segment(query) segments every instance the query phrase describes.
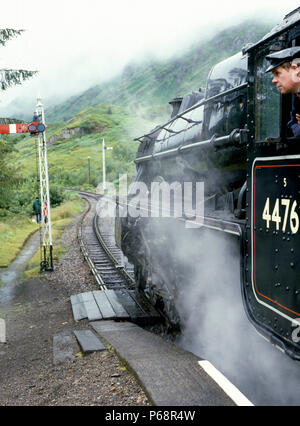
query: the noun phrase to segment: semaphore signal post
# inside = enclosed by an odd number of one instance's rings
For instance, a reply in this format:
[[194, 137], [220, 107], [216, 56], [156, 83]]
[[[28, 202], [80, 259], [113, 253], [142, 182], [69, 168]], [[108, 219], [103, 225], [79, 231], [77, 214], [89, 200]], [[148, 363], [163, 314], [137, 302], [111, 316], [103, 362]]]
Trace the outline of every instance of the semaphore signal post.
[[40, 271], [53, 271], [53, 251], [52, 240], [51, 217], [51, 212], [49, 186], [48, 169], [47, 155], [46, 130], [43, 105], [40, 97], [38, 95], [36, 109], [32, 123], [0, 124], [0, 134], [26, 133], [27, 131], [32, 136], [38, 136], [38, 142], [39, 174], [40, 188], [41, 210], [41, 238], [40, 242], [42, 251], [41, 256]]
[[[42, 250], [41, 271], [53, 271], [53, 251], [52, 240], [51, 217], [50, 195], [49, 190], [48, 165], [47, 158], [47, 153], [46, 132], [44, 131], [38, 133], [38, 152], [39, 162], [40, 182], [41, 214], [42, 219], [41, 240]], [[45, 126], [44, 108], [40, 97], [38, 95], [36, 109], [36, 116], [41, 122]]]

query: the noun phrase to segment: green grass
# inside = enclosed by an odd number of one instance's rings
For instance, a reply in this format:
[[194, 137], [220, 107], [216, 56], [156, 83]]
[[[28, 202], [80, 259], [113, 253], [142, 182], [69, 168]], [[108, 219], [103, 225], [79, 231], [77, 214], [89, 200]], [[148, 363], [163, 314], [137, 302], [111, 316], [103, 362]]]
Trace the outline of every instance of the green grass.
[[6, 222], [0, 222], [0, 267], [7, 267], [15, 258], [17, 254], [22, 247], [27, 238], [34, 232], [38, 229], [38, 225], [32, 222], [31, 218], [27, 217], [22, 217], [16, 216], [11, 218]]
[[[25, 279], [32, 278], [39, 276], [40, 272], [41, 253], [41, 249], [39, 249], [28, 263], [26, 269], [23, 274], [23, 278]], [[58, 245], [54, 245], [53, 250], [53, 258], [54, 268], [56, 262], [65, 255], [66, 251], [66, 247], [64, 246]]]
[[[74, 217], [81, 213], [83, 207], [84, 201], [80, 198], [64, 203], [51, 211], [52, 232], [53, 248], [53, 256], [54, 268], [56, 262], [65, 255], [67, 248], [61, 244], [60, 239], [66, 227], [67, 226], [72, 223]], [[38, 276], [40, 273], [41, 251], [43, 249], [39, 249], [31, 259], [28, 263], [25, 271], [24, 272], [24, 278], [32, 278]]]
[[[32, 218], [19, 216], [12, 216], [9, 220], [0, 222], [0, 267], [7, 267], [15, 258], [29, 236], [38, 229], [38, 225], [32, 222]], [[82, 211], [82, 199], [76, 199], [72, 201], [68, 201], [57, 207], [51, 210], [53, 237], [54, 246], [56, 245], [62, 232], [66, 226], [72, 222], [72, 218]]]
[[[134, 138], [150, 130], [149, 119], [138, 119], [133, 116], [128, 108], [108, 105], [105, 104], [87, 108], [66, 122], [48, 124], [46, 135], [48, 142], [54, 134], [58, 139], [48, 144], [48, 170], [50, 182], [67, 186], [80, 187], [83, 183], [88, 184], [88, 157], [90, 157], [90, 165], [95, 187], [102, 180], [102, 139], [104, 138], [107, 146], [113, 147], [112, 151], [106, 151], [107, 169], [107, 179], [111, 181], [115, 180], [119, 173], [129, 173], [132, 177], [135, 173], [135, 166], [133, 161], [139, 144], [133, 141]], [[10, 155], [10, 163], [16, 165], [20, 174], [25, 178], [34, 177], [37, 172], [37, 159], [36, 155], [37, 143], [36, 138], [27, 137], [16, 143], [16, 151]], [[79, 134], [67, 139], [63, 139], [64, 130], [77, 127], [89, 132], [88, 134]]]

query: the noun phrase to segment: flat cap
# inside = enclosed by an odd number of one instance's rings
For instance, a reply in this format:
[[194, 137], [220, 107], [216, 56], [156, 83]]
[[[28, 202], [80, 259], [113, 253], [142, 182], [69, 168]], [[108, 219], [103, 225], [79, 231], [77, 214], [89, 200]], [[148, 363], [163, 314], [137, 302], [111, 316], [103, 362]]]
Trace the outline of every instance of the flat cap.
[[270, 65], [265, 72], [268, 72], [281, 65], [286, 62], [291, 62], [294, 58], [299, 57], [300, 57], [300, 46], [297, 46], [289, 48], [267, 55], [266, 58], [270, 63]]

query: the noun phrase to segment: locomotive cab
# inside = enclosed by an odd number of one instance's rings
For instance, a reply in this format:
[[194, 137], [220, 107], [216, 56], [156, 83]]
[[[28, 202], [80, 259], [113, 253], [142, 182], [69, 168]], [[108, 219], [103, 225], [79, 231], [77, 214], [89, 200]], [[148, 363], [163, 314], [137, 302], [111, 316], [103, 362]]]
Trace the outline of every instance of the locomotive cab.
[[291, 132], [288, 123], [291, 118], [293, 94], [282, 95], [272, 81], [272, 73], [265, 72], [270, 65], [265, 56], [287, 48], [300, 45], [300, 7], [286, 17], [283, 23], [276, 27], [259, 42], [247, 49], [249, 61], [247, 124], [249, 131], [248, 135], [246, 164], [247, 172], [246, 225], [244, 237], [245, 251], [243, 258], [243, 293], [246, 310], [251, 321], [261, 333], [295, 359], [300, 360], [300, 349], [298, 333], [300, 322], [300, 262], [299, 258], [300, 236], [300, 190], [300, 139]]

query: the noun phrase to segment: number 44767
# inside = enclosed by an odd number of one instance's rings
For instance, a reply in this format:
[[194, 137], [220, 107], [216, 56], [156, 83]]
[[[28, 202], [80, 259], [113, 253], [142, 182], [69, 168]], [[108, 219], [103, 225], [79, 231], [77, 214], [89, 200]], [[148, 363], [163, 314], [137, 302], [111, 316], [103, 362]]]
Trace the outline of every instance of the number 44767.
[[[289, 226], [293, 235], [298, 231], [299, 227], [299, 217], [296, 211], [297, 204], [296, 200], [291, 203], [291, 199], [276, 199], [272, 214], [270, 214], [270, 198], [268, 197], [265, 203], [262, 215], [262, 219], [266, 221], [266, 227], [269, 228], [270, 226], [270, 221], [275, 222], [276, 226], [276, 230], [280, 230], [280, 226], [283, 232], [287, 231], [286, 230], [287, 224], [289, 221]], [[284, 208], [283, 219], [280, 213], [280, 206]]]

